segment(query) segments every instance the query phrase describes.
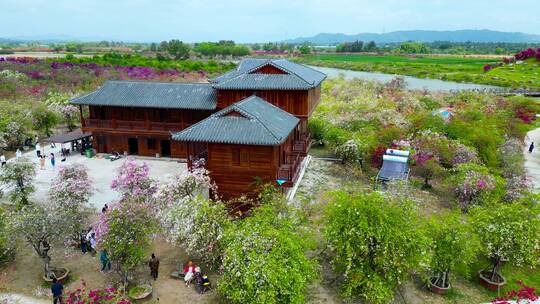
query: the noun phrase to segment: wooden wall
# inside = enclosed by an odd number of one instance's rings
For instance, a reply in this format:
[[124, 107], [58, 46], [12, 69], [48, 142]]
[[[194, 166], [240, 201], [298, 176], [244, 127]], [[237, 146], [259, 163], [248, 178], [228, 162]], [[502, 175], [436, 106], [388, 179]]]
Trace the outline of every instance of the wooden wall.
[[113, 120], [114, 119], [122, 121], [146, 121], [168, 123], [179, 123], [182, 127], [182, 129], [200, 121], [209, 116], [213, 113], [213, 111], [201, 110], [162, 109], [148, 108], [115, 107], [106, 106], [89, 106], [89, 119]]
[[[129, 149], [128, 142], [129, 138], [137, 138], [138, 146], [138, 155], [149, 156], [155, 156], [157, 153], [162, 154], [161, 140], [169, 140], [170, 142], [171, 157], [178, 158], [187, 158], [187, 144], [185, 143], [172, 140], [169, 136], [143, 136], [132, 134], [114, 134], [103, 132], [94, 132], [93, 140], [94, 138], [93, 147], [100, 153], [112, 153], [113, 151], [121, 153], [125, 151], [129, 153]], [[150, 144], [149, 139], [154, 139], [153, 147], [148, 145]]]
[[277, 169], [279, 160], [278, 151], [279, 147], [269, 146], [231, 145], [223, 144], [208, 144], [208, 160], [207, 169], [211, 172], [211, 176], [218, 186], [218, 192], [226, 199], [239, 196], [245, 193], [253, 191], [253, 184], [258, 177], [265, 181], [275, 181], [277, 174]]
[[306, 91], [265, 90], [218, 90], [218, 108], [221, 109], [248, 97], [255, 95], [294, 115], [307, 117], [308, 111], [308, 95]]
[[261, 67], [250, 73], [253, 74], [286, 74], [288, 73], [271, 65], [265, 65]]
[[301, 90], [218, 90], [218, 108], [221, 109], [250, 96], [255, 95], [300, 118], [308, 118], [313, 112], [320, 100], [321, 89], [319, 85], [318, 87], [308, 90], [299, 91]]

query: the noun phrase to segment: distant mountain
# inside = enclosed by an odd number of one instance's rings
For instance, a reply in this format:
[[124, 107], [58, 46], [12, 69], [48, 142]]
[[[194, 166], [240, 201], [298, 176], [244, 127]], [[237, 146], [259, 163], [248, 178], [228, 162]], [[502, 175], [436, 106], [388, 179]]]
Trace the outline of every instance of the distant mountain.
[[411, 31], [398, 31], [380, 34], [374, 33], [363, 33], [352, 35], [338, 33], [334, 34], [330, 33], [321, 33], [311, 37], [301, 37], [284, 41], [284, 42], [298, 44], [308, 42], [317, 45], [331, 45], [359, 40], [364, 41], [374, 41], [377, 43], [394, 43], [406, 41], [431, 42], [438, 41], [463, 42], [471, 41], [472, 42], [497, 42], [520, 43], [529, 43], [540, 42], [540, 35], [527, 34], [519, 32], [503, 32], [487, 30], [468, 30], [446, 31], [435, 31], [413, 30]]

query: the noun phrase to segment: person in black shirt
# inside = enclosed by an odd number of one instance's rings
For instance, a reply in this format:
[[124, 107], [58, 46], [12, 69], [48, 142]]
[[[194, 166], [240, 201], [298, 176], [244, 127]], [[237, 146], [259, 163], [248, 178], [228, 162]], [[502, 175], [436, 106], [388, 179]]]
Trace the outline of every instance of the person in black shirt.
[[63, 289], [64, 288], [62, 284], [58, 282], [56, 278], [53, 278], [53, 283], [51, 287], [52, 295], [53, 293], [53, 304], [60, 304], [62, 303], [62, 299]]

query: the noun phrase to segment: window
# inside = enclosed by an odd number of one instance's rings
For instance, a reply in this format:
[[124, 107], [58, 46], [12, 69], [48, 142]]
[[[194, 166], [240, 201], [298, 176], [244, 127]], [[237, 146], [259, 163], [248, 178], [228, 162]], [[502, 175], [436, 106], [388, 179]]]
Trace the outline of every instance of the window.
[[147, 141], [147, 147], [149, 150], [153, 150], [157, 149], [156, 146], [156, 139], [152, 138], [148, 138]]

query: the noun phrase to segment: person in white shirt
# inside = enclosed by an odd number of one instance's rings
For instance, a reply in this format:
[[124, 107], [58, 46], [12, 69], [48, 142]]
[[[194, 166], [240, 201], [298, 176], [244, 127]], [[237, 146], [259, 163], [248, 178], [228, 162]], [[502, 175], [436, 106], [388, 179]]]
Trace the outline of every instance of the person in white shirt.
[[7, 161], [6, 162], [6, 157], [2, 154], [0, 157], [0, 162], [2, 167], [6, 165]]
[[36, 154], [39, 159], [41, 156], [41, 147], [39, 143], [36, 143], [35, 147], [36, 151]]
[[17, 159], [21, 157], [22, 157], [22, 151], [19, 149], [17, 149], [16, 152], [16, 157]]

